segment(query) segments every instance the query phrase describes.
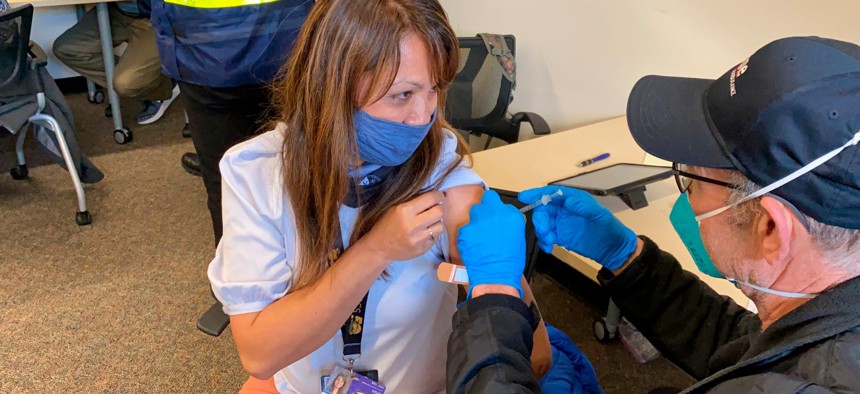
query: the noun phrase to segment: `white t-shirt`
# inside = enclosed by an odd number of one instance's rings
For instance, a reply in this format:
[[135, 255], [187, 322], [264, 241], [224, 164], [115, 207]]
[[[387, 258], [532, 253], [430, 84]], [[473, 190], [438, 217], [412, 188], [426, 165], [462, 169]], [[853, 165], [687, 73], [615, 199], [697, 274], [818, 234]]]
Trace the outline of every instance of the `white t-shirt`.
[[[289, 289], [298, 258], [293, 213], [282, 187], [282, 131], [277, 129], [232, 147], [221, 160], [222, 188], [223, 236], [208, 270], [213, 291], [228, 315], [258, 312], [285, 295]], [[356, 369], [377, 369], [387, 392], [400, 394], [445, 392], [446, 341], [451, 330], [451, 319], [456, 307], [457, 287], [437, 281], [436, 270], [440, 262], [448, 260], [448, 235], [443, 233], [429, 252], [413, 260], [393, 263], [388, 268], [390, 278], [377, 280], [370, 289], [365, 318], [361, 357], [356, 363]], [[320, 376], [328, 373], [338, 363], [343, 364], [343, 339], [339, 330], [319, 349], [275, 374], [275, 384], [280, 393], [320, 393]], [[441, 157], [428, 184], [437, 180], [448, 164], [457, 159], [455, 136], [447, 130]], [[440, 189], [469, 184], [484, 184], [472, 170], [461, 165], [443, 180]], [[356, 209], [341, 205], [340, 218], [344, 238], [351, 234], [357, 213]]]

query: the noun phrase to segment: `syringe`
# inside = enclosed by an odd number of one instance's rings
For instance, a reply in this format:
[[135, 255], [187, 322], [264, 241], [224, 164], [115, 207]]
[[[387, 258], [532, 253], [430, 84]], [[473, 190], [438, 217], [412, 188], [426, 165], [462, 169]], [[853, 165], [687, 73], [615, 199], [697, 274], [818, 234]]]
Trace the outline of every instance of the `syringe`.
[[535, 202], [525, 206], [519, 209], [523, 214], [533, 209], [538, 206], [543, 205], [547, 205], [551, 200], [557, 196], [561, 196], [563, 194], [561, 188], [554, 193], [541, 196], [541, 199]]

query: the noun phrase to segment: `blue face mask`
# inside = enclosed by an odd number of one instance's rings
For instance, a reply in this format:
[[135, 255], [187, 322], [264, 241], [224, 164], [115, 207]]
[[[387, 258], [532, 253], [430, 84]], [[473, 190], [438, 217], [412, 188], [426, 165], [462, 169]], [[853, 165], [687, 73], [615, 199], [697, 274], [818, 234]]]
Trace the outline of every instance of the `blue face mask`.
[[362, 110], [358, 110], [355, 114], [353, 120], [356, 132], [360, 158], [366, 162], [383, 166], [399, 166], [409, 159], [427, 135], [436, 118], [436, 110], [427, 124], [414, 126], [373, 117]]

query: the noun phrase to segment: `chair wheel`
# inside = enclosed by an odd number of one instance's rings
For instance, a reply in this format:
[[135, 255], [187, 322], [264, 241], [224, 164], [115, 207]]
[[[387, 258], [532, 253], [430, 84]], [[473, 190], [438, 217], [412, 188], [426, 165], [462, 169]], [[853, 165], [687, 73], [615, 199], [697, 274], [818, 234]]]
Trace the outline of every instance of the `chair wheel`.
[[114, 131], [114, 139], [116, 143], [121, 145], [133, 141], [133, 135], [131, 131], [123, 128], [124, 129], [118, 129]]
[[191, 138], [191, 131], [188, 123], [185, 123], [185, 124], [182, 130], [182, 136], [185, 138]]
[[92, 104], [101, 104], [104, 102], [105, 98], [104, 92], [100, 90], [96, 90], [92, 95], [88, 95], [88, 101]]
[[109, 103], [109, 105], [105, 107], [104, 114], [105, 117], [108, 118], [113, 118], [112, 107]]
[[28, 176], [28, 170], [26, 165], [19, 165], [19, 166], [10, 170], [11, 177], [15, 180], [23, 180], [27, 178]]
[[84, 211], [80, 212], [76, 212], [75, 219], [77, 225], [82, 226], [91, 224], [92, 220], [92, 218], [89, 212], [87, 211]]
[[601, 317], [593, 320], [593, 331], [594, 335], [598, 342], [603, 343], [608, 343], [612, 341], [616, 338], [616, 334], [610, 332], [607, 326], [605, 318]]

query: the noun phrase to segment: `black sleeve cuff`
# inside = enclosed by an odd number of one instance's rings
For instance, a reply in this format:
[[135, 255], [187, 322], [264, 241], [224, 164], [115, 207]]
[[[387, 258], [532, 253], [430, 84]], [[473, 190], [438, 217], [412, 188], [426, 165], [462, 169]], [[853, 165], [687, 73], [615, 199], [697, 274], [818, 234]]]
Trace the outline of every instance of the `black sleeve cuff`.
[[523, 318], [535, 329], [540, 319], [536, 319], [534, 314], [522, 299], [504, 294], [488, 294], [468, 300], [462, 305], [454, 316], [453, 324], [455, 328], [461, 324], [461, 322], [467, 321], [473, 316], [494, 309], [506, 309], [514, 312]]
[[630, 264], [620, 275], [616, 276], [611, 270], [604, 268], [599, 269], [597, 278], [601, 285], [605, 287], [610, 286], [610, 282], [626, 282], [639, 276], [643, 269], [648, 269], [648, 263], [658, 260], [661, 251], [657, 245], [647, 237], [640, 235], [639, 237], [643, 242], [643, 248], [639, 256], [630, 263]]

